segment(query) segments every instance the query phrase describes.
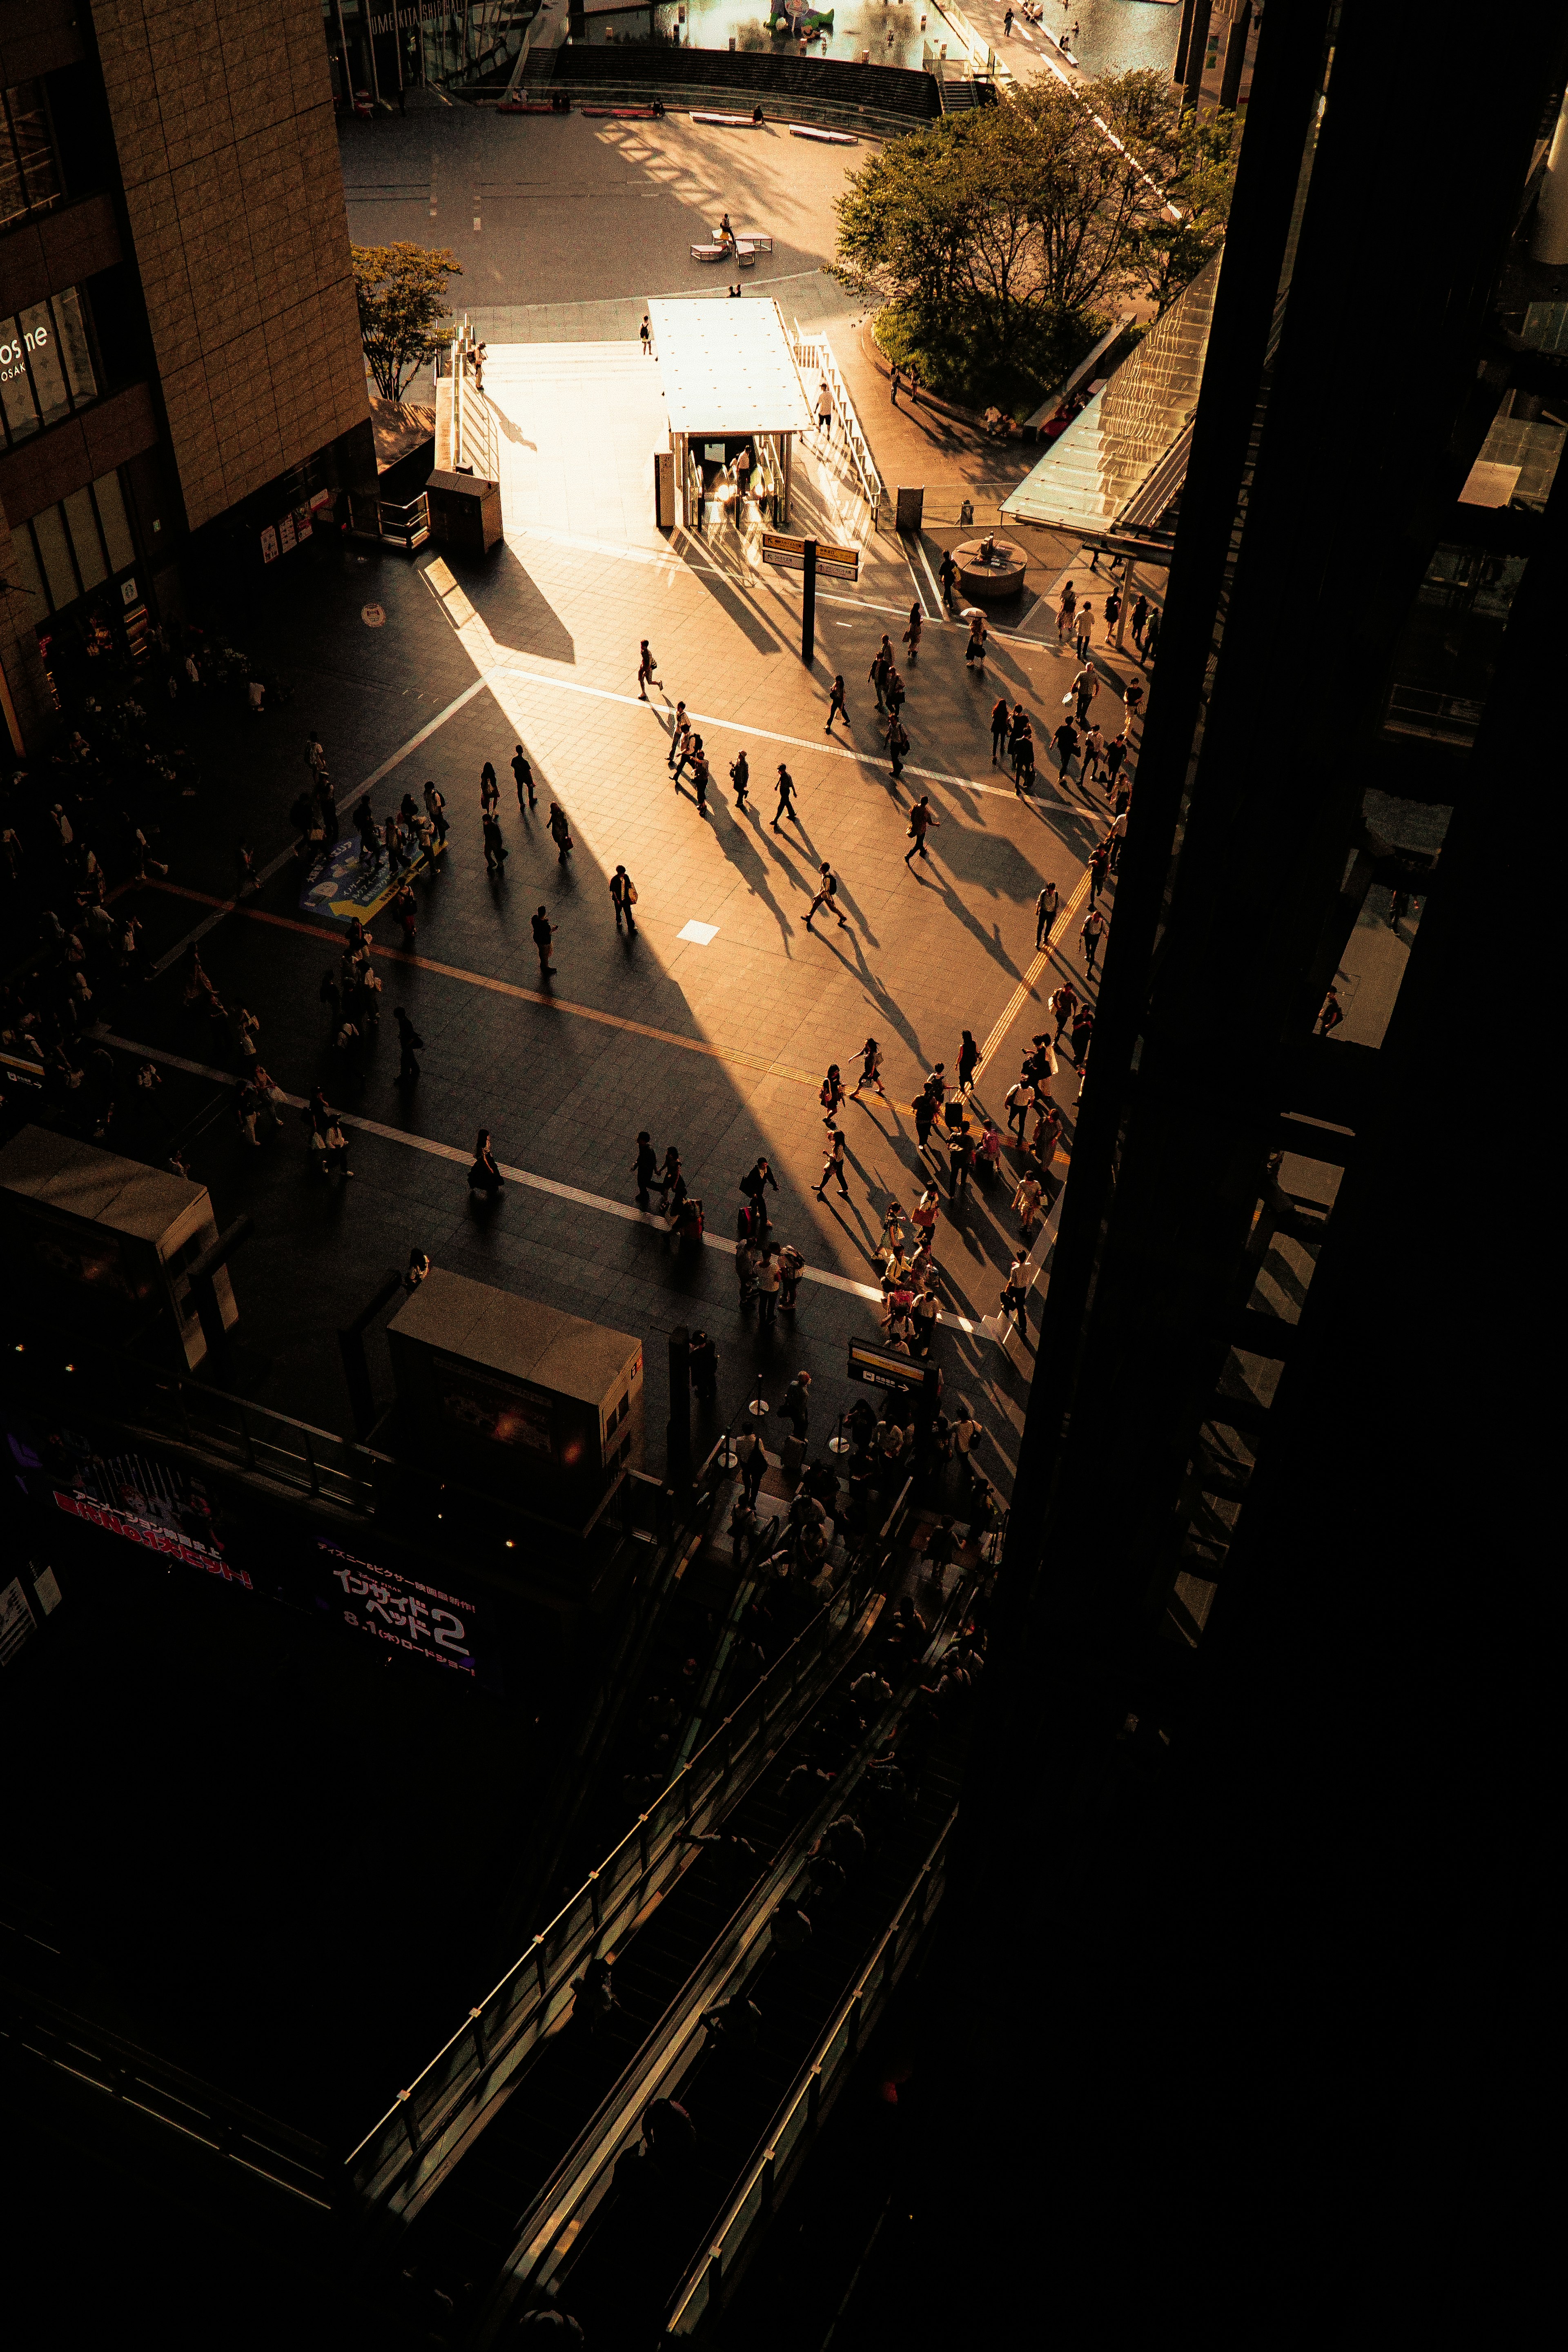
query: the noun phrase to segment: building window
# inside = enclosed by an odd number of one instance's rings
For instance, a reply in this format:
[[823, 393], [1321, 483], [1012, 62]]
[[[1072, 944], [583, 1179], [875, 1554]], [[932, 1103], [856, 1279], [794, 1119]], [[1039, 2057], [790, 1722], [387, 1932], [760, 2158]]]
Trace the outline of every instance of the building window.
[[41, 88], [37, 80], [26, 80], [5, 89], [0, 99], [0, 230], [34, 214], [50, 209], [60, 201], [61, 190]]
[[14, 528], [13, 541], [24, 584], [35, 607], [28, 616], [37, 622], [68, 605], [137, 560], [118, 475], [112, 472]]
[[0, 410], [6, 446], [13, 446], [96, 399], [99, 392], [79, 290], [71, 287], [18, 314], [0, 320]]

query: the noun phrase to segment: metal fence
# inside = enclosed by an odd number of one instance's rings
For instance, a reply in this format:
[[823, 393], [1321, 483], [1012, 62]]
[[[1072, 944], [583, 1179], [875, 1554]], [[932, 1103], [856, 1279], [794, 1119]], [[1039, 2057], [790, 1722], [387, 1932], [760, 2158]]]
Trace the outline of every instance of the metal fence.
[[815, 375], [827, 381], [843, 441], [862, 491], [871, 509], [873, 524], [887, 494], [853, 404], [826, 338], [802, 333], [797, 320], [792, 327], [790, 338], [796, 364], [809, 390], [809, 379]]
[[875, 1570], [904, 1506], [908, 1486], [858, 1570], [681, 1769], [663, 1793], [468, 2016], [347, 2158], [351, 2202], [360, 2210], [409, 2221], [436, 2186], [465, 2139], [534, 2046], [563, 2015], [574, 1999], [573, 1979], [601, 1943], [626, 1934], [681, 1874], [692, 1857], [689, 1843], [724, 1814], [794, 1730], [842, 1664], [842, 1652], [860, 1640], [878, 1604], [870, 1596]]

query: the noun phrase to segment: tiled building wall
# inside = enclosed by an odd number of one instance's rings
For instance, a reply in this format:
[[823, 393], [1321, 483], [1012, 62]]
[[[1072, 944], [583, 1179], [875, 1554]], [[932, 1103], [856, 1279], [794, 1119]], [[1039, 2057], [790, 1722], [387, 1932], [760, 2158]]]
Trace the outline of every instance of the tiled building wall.
[[90, 0], [138, 263], [190, 528], [195, 529], [366, 417], [368, 407], [330, 82], [318, 0]]

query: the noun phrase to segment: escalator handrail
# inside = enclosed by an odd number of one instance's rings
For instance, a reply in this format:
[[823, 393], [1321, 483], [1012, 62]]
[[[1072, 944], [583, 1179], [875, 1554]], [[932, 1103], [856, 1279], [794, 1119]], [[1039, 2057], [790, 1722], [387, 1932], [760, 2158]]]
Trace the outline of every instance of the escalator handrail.
[[650, 2101], [675, 2095], [698, 2051], [703, 2016], [769, 1949], [773, 1913], [799, 1876], [813, 1845], [889, 1738], [953, 1638], [973, 1589], [966, 1579], [955, 1586], [915, 1666], [857, 1747], [854, 1756], [728, 1922], [521, 2219], [481, 2336], [485, 2342], [521, 2293], [547, 2284], [558, 2258], [575, 2246], [608, 2189], [616, 2163]]
[[[664, 1791], [531, 1944], [344, 2159], [348, 2193], [355, 2207], [410, 2220], [449, 2167], [458, 2145], [527, 2053], [570, 2002], [572, 1977], [603, 1938], [638, 1916], [667, 1883], [658, 1874], [670, 1864], [669, 1883], [695, 1859], [681, 1844], [697, 1829], [710, 1829], [727, 1813], [815, 1699], [825, 1664], [831, 1680], [842, 1667], [841, 1648], [859, 1646], [874, 1620], [866, 1604], [885, 1557], [879, 1541], [830, 1600], [676, 1775]], [[419, 2095], [425, 2084], [432, 2111], [422, 2115]], [[445, 2066], [449, 2079], [438, 2086], [433, 2078]]]

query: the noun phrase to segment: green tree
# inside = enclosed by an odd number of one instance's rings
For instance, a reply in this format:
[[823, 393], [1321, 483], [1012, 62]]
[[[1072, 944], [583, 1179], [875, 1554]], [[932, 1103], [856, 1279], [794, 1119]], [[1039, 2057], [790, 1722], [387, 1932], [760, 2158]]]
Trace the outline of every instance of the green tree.
[[433, 251], [405, 242], [384, 247], [351, 247], [363, 346], [371, 372], [382, 397], [399, 404], [410, 378], [439, 348], [451, 316], [445, 302], [447, 278], [463, 272], [450, 250]]
[[1218, 110], [1200, 120], [1191, 110], [1181, 117], [1176, 137], [1176, 152], [1165, 182], [1166, 193], [1178, 217], [1166, 208], [1144, 221], [1139, 231], [1135, 247], [1137, 278], [1161, 315], [1201, 270], [1222, 244], [1228, 222], [1243, 119], [1229, 110]]

